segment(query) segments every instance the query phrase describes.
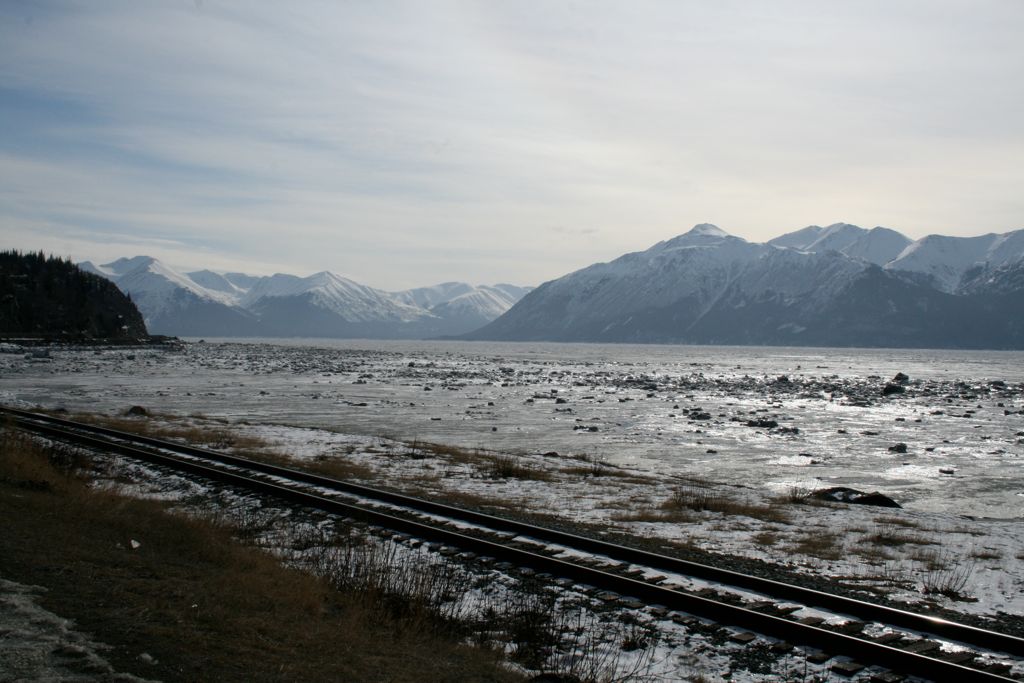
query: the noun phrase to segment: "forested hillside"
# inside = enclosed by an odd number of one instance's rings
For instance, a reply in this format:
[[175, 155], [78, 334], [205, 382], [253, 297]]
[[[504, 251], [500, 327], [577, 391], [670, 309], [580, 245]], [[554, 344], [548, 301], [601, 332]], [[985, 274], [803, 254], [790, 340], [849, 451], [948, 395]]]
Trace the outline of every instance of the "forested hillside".
[[9, 337], [24, 336], [58, 338], [71, 340], [102, 339], [131, 339], [147, 336], [147, 331], [142, 316], [131, 300], [112, 283], [104, 278], [81, 270], [71, 261], [38, 253], [24, 253], [3, 250], [0, 254], [0, 336]]

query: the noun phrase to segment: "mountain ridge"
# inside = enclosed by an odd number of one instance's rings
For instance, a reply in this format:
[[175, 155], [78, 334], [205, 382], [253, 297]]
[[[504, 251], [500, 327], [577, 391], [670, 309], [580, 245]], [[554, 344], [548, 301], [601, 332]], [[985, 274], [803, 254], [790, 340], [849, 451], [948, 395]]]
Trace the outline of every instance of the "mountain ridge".
[[391, 293], [364, 285], [329, 271], [321, 271], [305, 277], [281, 273], [265, 276], [199, 270], [184, 273], [150, 256], [135, 256], [97, 265], [87, 261], [79, 264], [82, 269], [110, 280], [136, 301], [150, 329], [157, 333], [182, 336], [274, 336], [417, 338], [460, 334], [482, 326], [508, 309], [530, 288], [504, 284], [475, 286], [465, 283], [452, 283]]
[[687, 232], [640, 251], [586, 267], [540, 285], [493, 322], [461, 338], [477, 340], [745, 344], [851, 346], [963, 346], [985, 348], [1024, 348], [1016, 299], [1024, 300], [1024, 230], [967, 238], [931, 236], [914, 241], [889, 228], [866, 229], [848, 224], [810, 226], [763, 243], [748, 242], [709, 224], [700, 224]]

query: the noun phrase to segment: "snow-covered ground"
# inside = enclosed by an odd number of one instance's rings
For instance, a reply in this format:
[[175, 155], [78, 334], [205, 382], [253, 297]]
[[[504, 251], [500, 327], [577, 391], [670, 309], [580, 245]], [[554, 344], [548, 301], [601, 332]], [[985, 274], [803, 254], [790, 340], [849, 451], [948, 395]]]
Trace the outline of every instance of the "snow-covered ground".
[[[195, 424], [253, 438], [246, 445], [310, 462], [345, 461], [362, 480], [520, 512], [540, 512], [660, 540], [767, 562], [886, 594], [908, 604], [930, 603], [979, 616], [1024, 615], [1024, 531], [1020, 523], [1024, 491], [1024, 353], [418, 343], [314, 342], [303, 344], [192, 343], [180, 352], [149, 350], [55, 350], [50, 360], [0, 353], [0, 402], [112, 414], [140, 404], [158, 415], [147, 420], [178, 428]], [[880, 491], [902, 503], [903, 509], [807, 503], [802, 492], [837, 485]], [[662, 671], [680, 670], [680, 655], [668, 649]], [[712, 510], [692, 511], [695, 499], [704, 499]], [[426, 443], [457, 445], [463, 450], [428, 447]], [[720, 671], [702, 659], [698, 669]], [[888, 384], [903, 391], [882, 396]]]
[[37, 604], [36, 597], [45, 589], [0, 579], [0, 676], [0, 680], [24, 683], [45, 683], [55, 681], [70, 683], [87, 683], [101, 681], [112, 683], [146, 683], [145, 679], [115, 671], [103, 656], [104, 645], [95, 642], [84, 634], [75, 630], [72, 623], [46, 610]]
[[[354, 434], [396, 437], [511, 452], [578, 454], [659, 476], [695, 475], [776, 493], [838, 485], [885, 492], [909, 509], [994, 518], [1019, 518], [1024, 504], [1024, 352], [981, 352], [713, 347], [333, 341], [307, 343], [196, 343], [179, 353], [127, 350], [56, 350], [52, 362], [33, 362], [18, 354], [0, 354], [0, 401], [115, 412], [134, 404], [177, 415], [202, 414], [227, 420], [315, 427]], [[883, 389], [900, 372], [908, 376], [902, 392], [883, 397]]]

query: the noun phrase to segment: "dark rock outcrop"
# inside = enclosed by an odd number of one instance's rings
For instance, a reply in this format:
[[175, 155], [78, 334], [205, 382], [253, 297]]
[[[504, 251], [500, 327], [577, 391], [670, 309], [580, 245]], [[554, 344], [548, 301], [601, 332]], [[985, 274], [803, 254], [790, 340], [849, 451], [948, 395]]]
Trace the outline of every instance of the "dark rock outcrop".
[[819, 500], [852, 504], [867, 505], [894, 508], [902, 508], [899, 504], [891, 498], [879, 492], [864, 493], [855, 489], [844, 487], [833, 487], [812, 492], [809, 497]]

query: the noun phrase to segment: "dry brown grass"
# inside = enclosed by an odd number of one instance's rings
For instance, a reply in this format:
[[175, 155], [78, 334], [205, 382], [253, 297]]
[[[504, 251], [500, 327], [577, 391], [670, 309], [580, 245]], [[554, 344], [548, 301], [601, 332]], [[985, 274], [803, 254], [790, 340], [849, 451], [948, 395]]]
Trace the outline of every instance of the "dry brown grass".
[[351, 480], [370, 481], [378, 476], [373, 468], [364, 464], [345, 459], [344, 456], [319, 456], [312, 460], [299, 462], [283, 457], [277, 458], [272, 455], [263, 454], [258, 459], [300, 469], [311, 471], [317, 474], [342, 480]]
[[619, 522], [669, 523], [678, 523], [691, 521], [696, 518], [695, 514], [687, 510], [668, 510], [646, 507], [638, 509], [611, 514], [609, 519]]
[[899, 527], [907, 529], [920, 529], [921, 527], [917, 521], [899, 516], [883, 516], [874, 519], [875, 524], [884, 527]]
[[199, 426], [188, 424], [177, 425], [166, 416], [161, 416], [158, 424], [146, 416], [128, 417], [114, 417], [91, 414], [76, 414], [75, 420], [139, 435], [175, 441], [188, 445], [218, 450], [229, 450], [236, 455], [267, 463], [304, 470], [330, 477], [345, 480], [372, 480], [377, 476], [372, 467], [345, 458], [354, 451], [318, 456], [311, 460], [298, 460], [277, 450], [268, 442], [259, 438], [240, 434], [221, 427]]
[[[112, 647], [103, 654], [118, 670], [166, 681], [448, 680], [508, 680], [516, 678], [502, 669], [493, 654], [460, 644], [419, 623], [406, 622], [364, 607], [359, 596], [334, 592], [326, 583], [307, 574], [283, 568], [269, 555], [235, 543], [230, 531], [210, 522], [170, 515], [163, 504], [121, 497], [114, 493], [94, 490], [50, 462], [68, 460], [68, 454], [54, 453], [4, 429], [0, 434], [0, 546], [0, 574], [9, 580], [46, 586], [40, 603], [62, 617], [74, 619], [80, 629]], [[148, 665], [137, 658], [145, 651], [157, 661]]]
[[669, 514], [681, 511], [712, 512], [728, 515], [744, 516], [763, 521], [779, 523], [787, 523], [791, 520], [785, 510], [779, 505], [754, 503], [734, 497], [723, 492], [720, 487], [700, 479], [693, 479], [682, 485], [678, 486], [671, 496], [661, 504], [661, 509]]
[[875, 566], [882, 565], [896, 560], [896, 555], [886, 548], [872, 545], [857, 544], [852, 547], [851, 552], [865, 561], [866, 564]]
[[953, 558], [951, 554], [946, 552], [941, 552], [935, 548], [925, 547], [916, 547], [911, 549], [907, 556], [911, 560], [917, 563], [927, 571], [941, 571], [946, 569]]
[[550, 472], [534, 465], [526, 464], [514, 455], [482, 455], [477, 467], [485, 477], [492, 479], [515, 479], [537, 481], [550, 481], [554, 479]]
[[442, 458], [454, 464], [477, 465], [484, 455], [479, 449], [472, 449], [446, 444], [418, 441], [413, 441], [406, 445], [402, 453], [407, 457], [417, 459], [425, 457], [433, 457]]
[[751, 541], [758, 546], [767, 547], [775, 545], [779, 540], [779, 534], [773, 531], [765, 530], [754, 534], [751, 538]]
[[863, 541], [877, 546], [892, 547], [901, 547], [907, 545], [936, 545], [938, 541], [920, 533], [908, 531], [906, 527], [883, 524], [875, 528], [875, 530], [864, 537]]
[[786, 547], [792, 552], [825, 560], [839, 560], [843, 555], [844, 549], [842, 539], [839, 534], [821, 530], [815, 530], [806, 532]]
[[72, 419], [78, 421], [134, 434], [184, 443], [195, 446], [219, 450], [231, 449], [237, 452], [246, 451], [261, 451], [269, 448], [269, 444], [261, 439], [240, 434], [228, 429], [206, 425], [200, 426], [193, 424], [174, 424], [175, 417], [161, 416], [159, 423], [152, 420], [147, 416], [108, 416], [96, 414], [75, 414]]
[[627, 481], [631, 483], [649, 484], [651, 480], [640, 478], [635, 474], [612, 465], [607, 464], [596, 458], [583, 454], [574, 456], [573, 459], [580, 461], [580, 465], [571, 465], [558, 469], [560, 473], [568, 476], [586, 478], [613, 477]]
[[487, 452], [479, 449], [471, 449], [450, 445], [427, 442], [414, 441], [410, 443], [402, 454], [413, 459], [432, 457], [440, 458], [453, 465], [461, 465], [469, 467], [480, 476], [491, 479], [516, 479], [536, 481], [550, 481], [554, 479], [552, 473], [537, 465], [528, 463], [525, 459], [509, 454]]

